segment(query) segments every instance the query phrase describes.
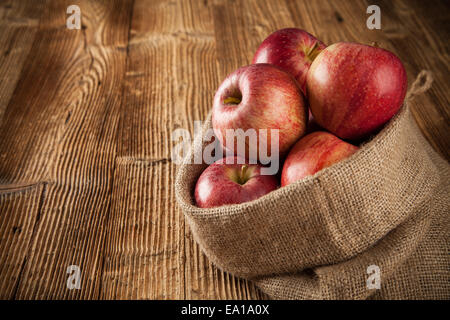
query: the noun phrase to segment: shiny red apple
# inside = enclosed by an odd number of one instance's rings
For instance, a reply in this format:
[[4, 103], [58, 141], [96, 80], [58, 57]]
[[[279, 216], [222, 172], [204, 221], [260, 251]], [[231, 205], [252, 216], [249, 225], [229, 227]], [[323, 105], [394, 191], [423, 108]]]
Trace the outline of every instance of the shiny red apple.
[[309, 102], [313, 116], [319, 125], [343, 139], [359, 139], [364, 138], [377, 130], [396, 114], [403, 102], [407, 88], [407, 78], [403, 64], [394, 54], [386, 50], [376, 47], [353, 43], [340, 42], [329, 46], [318, 55], [312, 64], [308, 73], [306, 83]]
[[311, 64], [315, 58], [326, 46], [312, 35], [303, 30], [295, 28], [287, 28], [276, 31], [267, 37], [261, 44], [257, 50], [252, 63], [267, 63], [275, 65], [292, 75], [298, 82], [303, 92], [305, 93], [306, 76]]
[[313, 175], [317, 172], [348, 157], [357, 151], [359, 148], [342, 140], [330, 133], [323, 131], [318, 131], [307, 135], [298, 141], [289, 153], [283, 166], [281, 178], [281, 185], [284, 186], [288, 185], [307, 176]]
[[[238, 157], [228, 157], [219, 160], [207, 167], [200, 176], [195, 187], [195, 198], [197, 205], [202, 208], [207, 208], [220, 206], [230, 204], [238, 204], [256, 199], [274, 190], [278, 187], [278, 182], [276, 176], [270, 175], [261, 175], [260, 171], [262, 166], [255, 164], [237, 164]], [[231, 161], [234, 164], [226, 164]]]
[[[274, 66], [267, 64], [255, 64], [240, 68], [229, 75], [220, 86], [215, 95], [212, 112], [212, 124], [215, 134], [226, 149], [233, 148], [235, 155], [254, 159], [254, 155], [259, 159], [261, 148], [271, 155], [272, 145], [272, 139], [277, 143], [280, 155], [285, 154], [294, 143], [305, 133], [307, 121], [307, 111], [304, 98], [294, 79], [289, 74]], [[237, 139], [227, 139], [227, 130], [235, 130], [236, 136], [243, 137], [245, 132], [250, 129], [255, 130], [257, 138], [253, 144], [248, 139], [244, 150], [238, 151]], [[278, 129], [278, 141], [272, 138], [272, 129]], [[265, 129], [268, 133], [266, 138], [261, 130]]]

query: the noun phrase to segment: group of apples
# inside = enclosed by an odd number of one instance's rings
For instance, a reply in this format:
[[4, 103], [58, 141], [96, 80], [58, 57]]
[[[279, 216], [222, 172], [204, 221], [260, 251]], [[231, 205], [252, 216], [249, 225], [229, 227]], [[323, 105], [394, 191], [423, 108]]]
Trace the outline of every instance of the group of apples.
[[[350, 156], [358, 150], [357, 144], [376, 132], [397, 113], [403, 102], [407, 88], [406, 72], [400, 60], [392, 53], [378, 47], [346, 42], [340, 42], [327, 46], [306, 31], [294, 28], [277, 30], [263, 41], [256, 52], [251, 65], [240, 68], [229, 75], [220, 86], [215, 95], [212, 113], [212, 124], [215, 135], [226, 150], [236, 141], [226, 141], [225, 131], [229, 129], [256, 129], [279, 129], [279, 155], [284, 161], [281, 173], [281, 186], [286, 186]], [[195, 200], [199, 207], [206, 208], [251, 201], [279, 188], [278, 175], [261, 175], [261, 164], [250, 164], [246, 159], [244, 164], [237, 164], [238, 157], [246, 157], [250, 148], [258, 146], [247, 145], [246, 155], [235, 154], [233, 164], [227, 164], [226, 157], [208, 166], [198, 179], [195, 190]]]

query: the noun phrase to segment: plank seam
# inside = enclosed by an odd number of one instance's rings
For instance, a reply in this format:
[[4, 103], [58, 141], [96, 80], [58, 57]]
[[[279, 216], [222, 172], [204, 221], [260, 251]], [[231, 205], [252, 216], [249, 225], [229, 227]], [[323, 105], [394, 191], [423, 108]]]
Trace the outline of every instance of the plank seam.
[[31, 236], [28, 245], [25, 256], [18, 275], [17, 281], [12, 294], [11, 299], [12, 300], [16, 300], [16, 296], [22, 280], [23, 272], [25, 269], [26, 264], [28, 260], [28, 256], [36, 233], [37, 226], [39, 222], [41, 219], [41, 214], [42, 210], [48, 183], [43, 181], [42, 186], [43, 184], [43, 189], [40, 196], [36, 218], [36, 220], [33, 227]]
[[[111, 214], [111, 209], [113, 200], [112, 195], [112, 191], [114, 187], [114, 182], [116, 167], [117, 159], [119, 158], [117, 155], [117, 147], [116, 149], [116, 154], [113, 163], [111, 180], [109, 190], [111, 194], [110, 200], [109, 200], [107, 212], [104, 223], [106, 227], [104, 238], [104, 242], [101, 253], [102, 255], [101, 259], [100, 274], [100, 279], [98, 295], [97, 300], [101, 300], [103, 289], [103, 280], [105, 269], [105, 262], [106, 258], [105, 251], [108, 239], [107, 234], [107, 229]], [[132, 22], [134, 10], [135, 1], [133, 0], [131, 3], [131, 7], [129, 17], [129, 24], [126, 49], [125, 68], [124, 75], [123, 79], [125, 79], [129, 60], [129, 49], [131, 32]], [[122, 83], [122, 98], [121, 103], [119, 109], [119, 116], [124, 103], [125, 83]], [[120, 117], [115, 135], [116, 144], [118, 143], [120, 128]]]

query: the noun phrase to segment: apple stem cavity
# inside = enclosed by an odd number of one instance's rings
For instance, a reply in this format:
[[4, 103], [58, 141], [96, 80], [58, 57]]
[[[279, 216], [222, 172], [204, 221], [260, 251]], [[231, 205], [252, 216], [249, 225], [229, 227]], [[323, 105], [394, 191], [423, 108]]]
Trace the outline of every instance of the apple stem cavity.
[[240, 175], [238, 177], [238, 183], [242, 185], [246, 183], [248, 181], [248, 177], [246, 175], [248, 167], [247, 165], [243, 165], [241, 168]]
[[305, 53], [308, 58], [311, 62], [314, 61], [314, 60], [321, 51], [319, 48], [319, 43], [317, 40], [312, 47], [308, 50]]
[[241, 101], [241, 99], [237, 97], [228, 97], [223, 100], [223, 103], [229, 105], [238, 105]]

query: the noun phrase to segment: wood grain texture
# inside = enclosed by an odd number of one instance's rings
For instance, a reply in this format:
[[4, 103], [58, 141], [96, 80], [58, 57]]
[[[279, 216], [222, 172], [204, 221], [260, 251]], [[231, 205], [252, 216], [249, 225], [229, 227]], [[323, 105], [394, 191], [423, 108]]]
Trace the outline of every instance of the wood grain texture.
[[0, 3], [0, 73], [2, 76], [0, 84], [0, 123], [6, 106], [10, 99], [16, 86], [23, 65], [31, 48], [36, 33], [44, 3], [43, 1], [17, 1], [10, 0], [1, 2]]
[[[176, 166], [171, 159], [171, 150], [178, 141], [172, 141], [172, 132], [178, 128], [187, 129], [193, 136], [195, 120], [204, 120], [211, 107], [214, 92], [224, 77], [237, 68], [250, 63], [258, 44], [268, 35], [279, 28], [295, 26], [309, 31], [328, 44], [339, 41], [374, 42], [396, 53], [404, 61], [410, 84], [421, 69], [432, 70], [435, 80], [432, 89], [412, 102], [413, 114], [427, 139], [445, 158], [450, 159], [449, 110], [449, 25], [449, 4], [444, 1], [423, 2], [418, 0], [378, 1], [355, 0], [341, 1], [177, 0], [57, 1], [0, 1], [0, 238], [0, 299], [266, 299], [251, 283], [232, 276], [214, 267], [196, 245], [175, 202], [174, 181]], [[369, 4], [380, 5], [382, 17], [382, 30], [366, 29], [366, 9]], [[81, 7], [82, 30], [66, 29], [66, 8], [74, 3]], [[81, 266], [81, 290], [67, 290], [68, 265]]]
[[[33, 236], [36, 223], [39, 221], [39, 213], [41, 209], [43, 193], [45, 186], [44, 184], [36, 184], [34, 185], [11, 185], [7, 188], [3, 186], [0, 190], [0, 295], [0, 299], [10, 299], [14, 297], [16, 293], [21, 275], [21, 271], [26, 260], [29, 247], [30, 240]], [[18, 212], [22, 212], [27, 214], [18, 214]]]

